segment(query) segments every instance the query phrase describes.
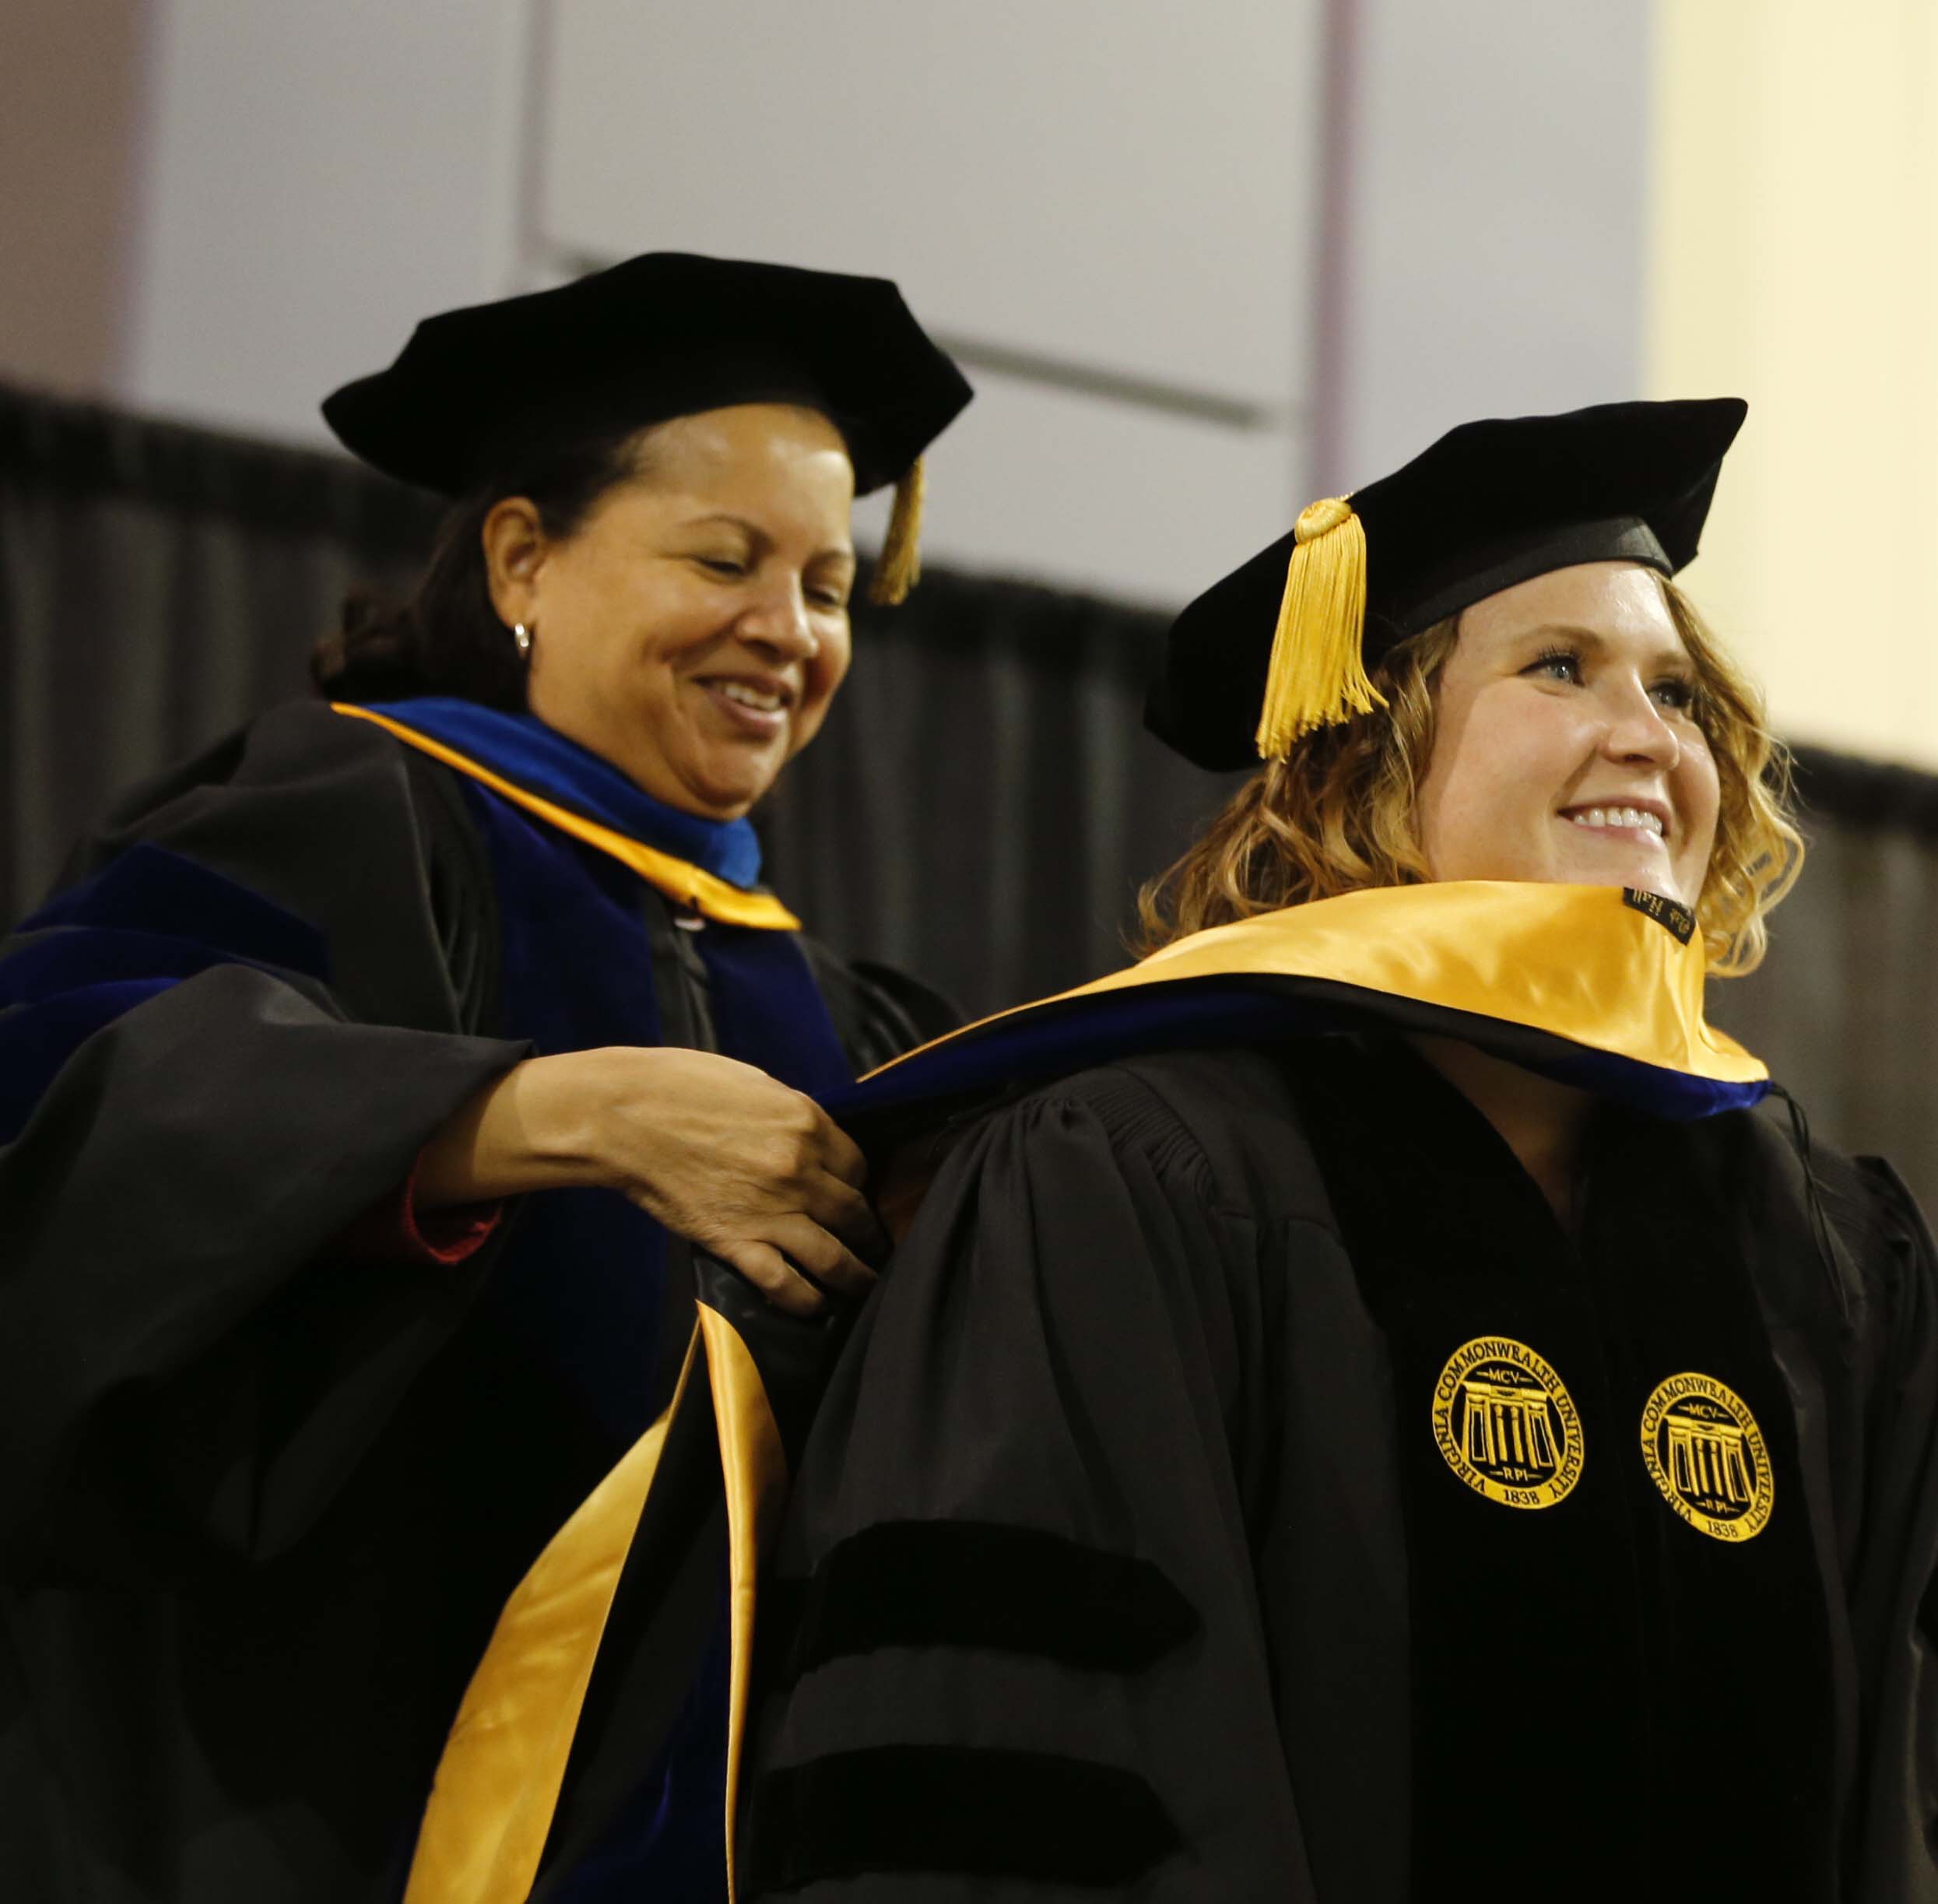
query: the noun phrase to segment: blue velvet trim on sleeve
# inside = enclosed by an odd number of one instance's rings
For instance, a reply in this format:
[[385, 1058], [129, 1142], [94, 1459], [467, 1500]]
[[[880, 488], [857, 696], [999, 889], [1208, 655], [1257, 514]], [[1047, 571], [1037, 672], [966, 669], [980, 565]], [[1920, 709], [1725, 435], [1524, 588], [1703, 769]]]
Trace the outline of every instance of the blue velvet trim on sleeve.
[[65, 1063], [86, 1039], [146, 1000], [213, 966], [235, 963], [324, 981], [328, 965], [325, 940], [316, 928], [238, 883], [162, 847], [142, 843], [90, 878], [60, 894], [27, 920], [0, 964], [0, 1143], [13, 1140]]
[[22, 934], [57, 926], [80, 926], [130, 929], [203, 944], [224, 957], [279, 967], [326, 981], [329, 974], [326, 940], [320, 929], [247, 887], [168, 848], [144, 842], [132, 847], [94, 876], [58, 895], [21, 925]]

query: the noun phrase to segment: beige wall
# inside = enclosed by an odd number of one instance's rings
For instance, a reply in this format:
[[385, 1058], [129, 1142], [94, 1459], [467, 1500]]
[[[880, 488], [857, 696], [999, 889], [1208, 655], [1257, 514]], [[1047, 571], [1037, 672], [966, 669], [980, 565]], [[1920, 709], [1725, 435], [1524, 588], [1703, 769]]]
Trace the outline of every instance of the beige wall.
[[1749, 426], [1725, 476], [1691, 589], [1767, 685], [1776, 726], [1789, 738], [1938, 767], [1938, 0], [1658, 0], [1646, 378], [1653, 395], [1741, 393], [1752, 405]]
[[87, 394], [106, 394], [118, 383], [126, 338], [128, 293], [133, 276], [146, 5], [143, 0], [6, 0], [0, 7], [0, 376]]
[[522, 288], [517, 194], [530, 16], [540, 0], [149, 0], [153, 19], [146, 61], [142, 230], [121, 396], [132, 408], [253, 434], [325, 442], [317, 405], [335, 385], [389, 361], [422, 315]]
[[1334, 453], [1323, 457], [1316, 493], [1335, 493], [1368, 482], [1412, 457], [1445, 430], [1476, 416], [1520, 415], [1636, 398], [1639, 390], [1645, 232], [1641, 182], [1647, 167], [1649, 0], [1350, 0], [1357, 40], [1343, 251]]

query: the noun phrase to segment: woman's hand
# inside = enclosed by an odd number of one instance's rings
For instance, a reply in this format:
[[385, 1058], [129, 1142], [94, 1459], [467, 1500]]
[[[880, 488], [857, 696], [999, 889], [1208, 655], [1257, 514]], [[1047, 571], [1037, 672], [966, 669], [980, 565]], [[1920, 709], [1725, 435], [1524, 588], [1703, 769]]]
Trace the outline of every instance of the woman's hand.
[[880, 1256], [886, 1241], [862, 1193], [866, 1168], [860, 1150], [810, 1100], [753, 1067], [722, 1056], [678, 1048], [616, 1047], [526, 1060], [479, 1094], [427, 1146], [419, 1161], [416, 1196], [426, 1210], [549, 1188], [592, 1185], [617, 1189], [667, 1228], [725, 1261], [785, 1309], [806, 1316], [822, 1308], [827, 1291], [858, 1297], [875, 1280], [865, 1258]]

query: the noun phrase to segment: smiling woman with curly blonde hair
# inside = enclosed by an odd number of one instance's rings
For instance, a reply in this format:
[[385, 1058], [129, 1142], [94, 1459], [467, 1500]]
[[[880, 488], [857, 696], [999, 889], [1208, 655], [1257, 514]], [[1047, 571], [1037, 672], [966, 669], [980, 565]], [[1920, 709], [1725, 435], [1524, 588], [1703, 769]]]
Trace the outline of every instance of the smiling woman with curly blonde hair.
[[[1401, 885], [1433, 877], [1422, 851], [1415, 810], [1437, 731], [1436, 688], [1459, 638], [1460, 616], [1452, 615], [1399, 643], [1375, 668], [1371, 679], [1388, 703], [1385, 717], [1318, 729], [1242, 786], [1186, 854], [1139, 894], [1142, 949], [1147, 951], [1212, 926], [1365, 887]], [[1688, 658], [1696, 687], [1692, 711], [1715, 763], [1720, 790], [1715, 836], [1697, 908], [1714, 976], [1744, 975], [1761, 964], [1768, 944], [1767, 914], [1789, 892], [1802, 867], [1805, 845], [1790, 816], [1788, 754], [1768, 730], [1760, 692], [1723, 650], [1686, 592], [1670, 578], [1652, 578]]]
[[1178, 618], [1147, 715], [1158, 736], [1206, 768], [1259, 771], [1145, 903], [1150, 955], [1131, 969], [970, 1028], [886, 1069], [845, 1109], [904, 1175], [934, 1175], [845, 1351], [801, 1465], [780, 1558], [781, 1601], [800, 1613], [763, 1727], [749, 1827], [755, 1884], [842, 1903], [953, 1874], [949, 1897], [1020, 1900], [1048, 1883], [1120, 1895], [1377, 1904], [1510, 1891], [1588, 1904], [1676, 1894], [1809, 1901], [1938, 1895], [1938, 1681], [1926, 1633], [1938, 1559], [1938, 1276], [1922, 1218], [1887, 1165], [1843, 1158], [1755, 1114], [1768, 1072], [1703, 1017], [1707, 976], [1751, 968], [1802, 852], [1757, 701], [1672, 579], [1692, 560], [1741, 404], [1635, 404], [1464, 426], [1350, 499], [1329, 499]]

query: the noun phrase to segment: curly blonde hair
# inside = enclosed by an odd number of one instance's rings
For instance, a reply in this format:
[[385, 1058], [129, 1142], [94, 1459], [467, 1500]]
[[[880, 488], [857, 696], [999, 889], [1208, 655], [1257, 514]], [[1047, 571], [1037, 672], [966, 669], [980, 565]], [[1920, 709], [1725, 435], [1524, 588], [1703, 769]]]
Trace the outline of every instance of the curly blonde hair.
[[[1417, 797], [1434, 745], [1438, 678], [1459, 638], [1458, 615], [1397, 645], [1371, 672], [1389, 705], [1385, 712], [1311, 732], [1244, 785], [1184, 856], [1139, 893], [1140, 950], [1146, 952], [1204, 929], [1360, 888], [1424, 882], [1431, 879], [1416, 824]], [[1697, 672], [1695, 715], [1718, 766], [1720, 799], [1716, 837], [1697, 910], [1713, 974], [1734, 977], [1755, 970], [1768, 949], [1767, 915], [1792, 887], [1801, 868], [1805, 845], [1792, 819], [1788, 754], [1768, 731], [1759, 691], [1727, 656], [1686, 594], [1665, 578], [1666, 604]]]

